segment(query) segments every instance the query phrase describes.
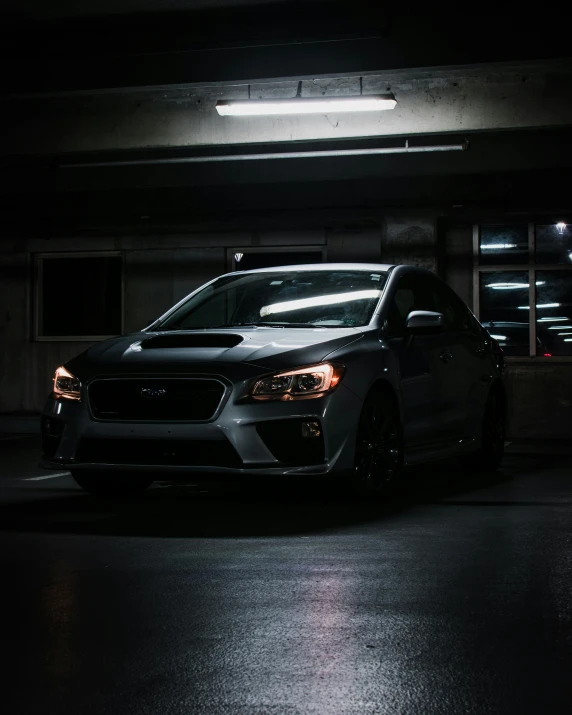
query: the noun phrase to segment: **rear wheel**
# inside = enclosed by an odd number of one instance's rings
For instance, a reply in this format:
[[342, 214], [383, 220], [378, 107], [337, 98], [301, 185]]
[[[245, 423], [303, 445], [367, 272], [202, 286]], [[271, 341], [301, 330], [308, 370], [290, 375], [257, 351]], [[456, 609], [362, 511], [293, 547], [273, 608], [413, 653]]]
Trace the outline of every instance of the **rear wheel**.
[[403, 467], [403, 442], [401, 422], [398, 407], [394, 400], [379, 390], [373, 390], [367, 397], [363, 405], [357, 432], [354, 466], [353, 483], [356, 492], [361, 495], [376, 495], [397, 481]]
[[131, 497], [136, 496], [144, 492], [152, 483], [153, 479], [143, 475], [120, 472], [100, 471], [72, 471], [72, 476], [78, 485], [83, 489], [93, 495], [104, 497]]
[[500, 390], [495, 390], [489, 395], [486, 405], [481, 428], [481, 445], [479, 451], [467, 456], [465, 464], [474, 470], [489, 472], [496, 471], [499, 467], [503, 458], [506, 433], [506, 412], [504, 396]]

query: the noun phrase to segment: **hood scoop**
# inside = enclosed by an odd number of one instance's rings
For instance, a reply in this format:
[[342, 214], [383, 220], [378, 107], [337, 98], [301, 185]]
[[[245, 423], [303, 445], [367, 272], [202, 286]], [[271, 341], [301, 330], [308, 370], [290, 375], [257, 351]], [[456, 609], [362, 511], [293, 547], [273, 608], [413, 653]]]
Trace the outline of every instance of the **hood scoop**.
[[143, 340], [140, 344], [140, 348], [145, 350], [152, 349], [181, 348], [233, 348], [244, 340], [243, 336], [232, 334], [194, 333], [190, 334], [161, 335]]

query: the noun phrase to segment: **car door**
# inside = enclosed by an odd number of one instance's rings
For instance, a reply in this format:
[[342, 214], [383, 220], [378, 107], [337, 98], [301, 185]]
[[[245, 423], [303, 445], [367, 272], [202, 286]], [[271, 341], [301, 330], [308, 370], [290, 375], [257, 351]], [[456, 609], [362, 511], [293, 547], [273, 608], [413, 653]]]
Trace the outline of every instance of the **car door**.
[[441, 394], [443, 374], [442, 356], [444, 343], [443, 334], [411, 336], [406, 329], [406, 318], [412, 310], [435, 310], [434, 296], [427, 278], [421, 274], [409, 273], [401, 277], [394, 291], [386, 316], [386, 331], [387, 341], [397, 360], [404, 419], [404, 436], [406, 447], [411, 450], [434, 444], [442, 439], [443, 427], [443, 402]]
[[483, 336], [467, 307], [448, 285], [436, 278], [431, 280], [436, 310], [444, 315], [445, 324], [443, 352], [441, 356], [440, 375], [442, 411], [441, 418], [441, 436], [444, 441], [458, 441], [472, 437], [480, 420], [491, 377], [485, 354], [485, 345]]

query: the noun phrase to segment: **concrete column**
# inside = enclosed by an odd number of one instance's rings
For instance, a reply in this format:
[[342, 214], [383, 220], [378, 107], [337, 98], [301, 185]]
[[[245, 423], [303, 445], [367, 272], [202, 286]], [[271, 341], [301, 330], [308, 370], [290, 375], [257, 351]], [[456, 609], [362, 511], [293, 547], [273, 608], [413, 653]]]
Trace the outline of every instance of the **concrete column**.
[[384, 263], [408, 264], [413, 265], [437, 272], [438, 266], [437, 238], [436, 233], [436, 221], [432, 216], [414, 215], [403, 216], [389, 215], [384, 217], [382, 225], [381, 258]]

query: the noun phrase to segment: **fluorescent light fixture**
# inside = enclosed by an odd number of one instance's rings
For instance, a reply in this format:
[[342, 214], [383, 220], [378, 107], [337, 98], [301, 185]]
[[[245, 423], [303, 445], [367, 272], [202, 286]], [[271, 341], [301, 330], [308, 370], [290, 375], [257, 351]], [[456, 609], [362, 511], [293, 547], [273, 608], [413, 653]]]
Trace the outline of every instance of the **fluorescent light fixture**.
[[504, 341], [508, 340], [508, 337], [503, 335], [490, 334], [492, 338], [497, 340]]
[[358, 300], [378, 298], [381, 294], [381, 290], [364, 290], [347, 293], [333, 294], [289, 301], [270, 305], [263, 307], [260, 311], [260, 316], [263, 317], [268, 315], [302, 309], [309, 307], [335, 305]]
[[233, 101], [221, 100], [217, 102], [216, 107], [218, 114], [222, 116], [261, 116], [284, 115], [319, 114], [392, 110], [396, 105], [396, 99], [391, 95], [360, 95], [358, 96], [322, 98], [301, 98], [285, 99]]
[[495, 244], [482, 245], [480, 246], [481, 250], [493, 250], [513, 248], [517, 247], [517, 244], [501, 243], [493, 243]]
[[560, 235], [563, 235], [564, 231], [565, 230], [567, 226], [566, 223], [562, 222], [558, 222], [556, 225], [556, 227]]
[[556, 334], [559, 336], [568, 335], [572, 335], [572, 332], [564, 332]]
[[[546, 308], [554, 308], [559, 307], [562, 305], [559, 303], [549, 303], [547, 304], [537, 304], [536, 307], [537, 309]], [[528, 306], [518, 306], [518, 309], [525, 309], [529, 310], [531, 308]]]
[[570, 339], [566, 338], [565, 340], [564, 338], [564, 342], [572, 342], [572, 339]]
[[572, 325], [562, 325], [558, 326], [552, 326], [548, 327], [548, 330], [560, 330], [564, 329], [569, 330], [567, 329], [572, 329]]
[[570, 320], [566, 317], [542, 317], [544, 318], [539, 318], [537, 322], [558, 322]]

